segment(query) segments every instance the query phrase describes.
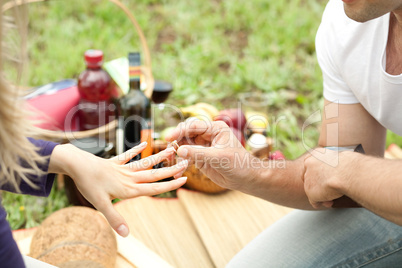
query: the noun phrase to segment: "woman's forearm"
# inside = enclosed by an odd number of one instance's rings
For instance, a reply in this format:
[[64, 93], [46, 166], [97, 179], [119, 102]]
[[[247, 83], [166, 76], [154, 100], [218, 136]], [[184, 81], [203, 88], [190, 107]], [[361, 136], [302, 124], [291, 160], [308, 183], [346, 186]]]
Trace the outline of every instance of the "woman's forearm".
[[72, 175], [68, 173], [70, 173], [72, 162], [76, 161], [80, 161], [79, 160], [80, 155], [79, 154], [83, 152], [74, 146], [70, 144], [64, 144], [62, 145], [57, 145], [54, 149], [51, 155], [49, 165], [48, 172], [51, 173], [65, 174]]

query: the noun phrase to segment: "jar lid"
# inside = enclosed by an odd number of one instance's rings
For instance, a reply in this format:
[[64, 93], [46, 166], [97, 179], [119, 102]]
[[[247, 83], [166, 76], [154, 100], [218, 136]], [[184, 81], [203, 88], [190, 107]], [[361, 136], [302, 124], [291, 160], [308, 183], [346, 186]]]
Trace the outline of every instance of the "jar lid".
[[102, 156], [105, 152], [105, 151], [108, 146], [108, 142], [107, 144], [106, 140], [94, 137], [87, 137], [89, 138], [76, 139], [71, 141], [70, 143], [78, 148], [95, 155], [98, 156]]
[[103, 61], [103, 53], [101, 50], [89, 49], [91, 50], [87, 50], [84, 54], [85, 61], [88, 63], [95, 64], [99, 63]]

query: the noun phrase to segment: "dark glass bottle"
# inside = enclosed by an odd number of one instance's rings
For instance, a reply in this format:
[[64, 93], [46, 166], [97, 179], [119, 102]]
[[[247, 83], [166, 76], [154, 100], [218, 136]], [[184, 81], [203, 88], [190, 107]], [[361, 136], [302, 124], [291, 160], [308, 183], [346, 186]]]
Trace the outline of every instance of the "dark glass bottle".
[[140, 155], [135, 157], [134, 161], [152, 155], [152, 149], [151, 116], [151, 104], [149, 99], [144, 94], [140, 88], [141, 81], [140, 80], [141, 73], [140, 66], [140, 53], [129, 53], [129, 81], [130, 89], [128, 93], [120, 99], [119, 107], [120, 111], [120, 126], [124, 128], [124, 151], [128, 150], [144, 141], [148, 141], [148, 146]]
[[78, 82], [78, 90], [80, 94], [80, 108], [78, 113], [80, 130], [87, 130], [97, 128], [108, 123], [113, 120], [115, 115], [114, 106], [111, 106], [114, 89], [110, 75], [102, 68], [103, 60], [103, 52], [99, 50], [87, 50], [84, 55], [87, 68], [79, 75]]

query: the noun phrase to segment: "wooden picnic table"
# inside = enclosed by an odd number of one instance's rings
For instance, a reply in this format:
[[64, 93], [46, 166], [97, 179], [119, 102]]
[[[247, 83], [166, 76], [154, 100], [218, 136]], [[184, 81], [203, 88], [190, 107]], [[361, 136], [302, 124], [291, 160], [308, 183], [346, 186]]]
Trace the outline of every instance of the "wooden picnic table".
[[[151, 251], [155, 253], [173, 267], [224, 267], [234, 255], [261, 232], [276, 221], [292, 210], [236, 191], [229, 191], [219, 194], [213, 195], [182, 189], [178, 189], [178, 198], [165, 198], [141, 197], [122, 201], [114, 205], [126, 220], [130, 228], [131, 235], [140, 241]], [[28, 254], [30, 239], [35, 231], [34, 229], [14, 231], [14, 235], [23, 254]], [[119, 254], [116, 264], [116, 268], [128, 268], [135, 267]], [[136, 248], [126, 248], [126, 252], [132, 250], [134, 255]]]

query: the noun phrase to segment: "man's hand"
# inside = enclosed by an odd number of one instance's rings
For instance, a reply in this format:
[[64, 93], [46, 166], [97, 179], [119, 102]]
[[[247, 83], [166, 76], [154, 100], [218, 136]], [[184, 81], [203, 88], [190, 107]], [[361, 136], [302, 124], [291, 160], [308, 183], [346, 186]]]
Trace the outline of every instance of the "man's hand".
[[177, 140], [181, 146], [177, 152], [178, 156], [187, 159], [203, 172], [209, 178], [220, 186], [230, 189], [238, 189], [242, 187], [247, 187], [249, 181], [255, 178], [255, 174], [262, 165], [260, 160], [254, 157], [244, 148], [228, 126], [223, 121], [209, 122], [193, 119], [179, 124], [176, 129], [166, 136], [166, 140], [170, 141]]
[[[124, 219], [113, 207], [111, 200], [117, 198], [124, 199], [158, 194], [179, 188], [186, 182], [186, 178], [179, 178], [187, 167], [188, 161], [183, 161], [174, 166], [158, 169], [152, 169], [153, 166], [173, 156], [174, 152], [172, 148], [168, 149], [157, 154], [128, 164], [129, 160], [146, 148], [145, 145], [135, 147], [128, 151], [111, 159], [104, 159], [93, 155], [77, 148], [72, 145], [57, 145], [51, 156], [49, 168], [49, 173], [59, 173], [69, 175], [74, 181], [78, 189], [89, 202], [97, 209], [104, 214], [109, 223], [116, 232], [123, 236], [127, 236], [129, 233], [128, 226]], [[152, 183], [173, 176], [178, 179], [165, 182]]]
[[304, 161], [305, 172], [303, 177], [304, 187], [305, 191], [312, 206], [317, 209], [324, 207], [331, 208], [335, 199], [341, 198], [344, 194], [341, 190], [341, 186], [347, 182], [348, 175], [352, 173], [347, 171], [347, 165], [354, 153], [348, 152], [340, 152], [322, 148], [311, 150], [310, 154], [307, 154]]

